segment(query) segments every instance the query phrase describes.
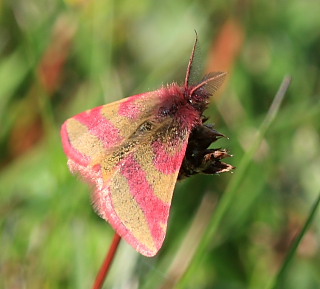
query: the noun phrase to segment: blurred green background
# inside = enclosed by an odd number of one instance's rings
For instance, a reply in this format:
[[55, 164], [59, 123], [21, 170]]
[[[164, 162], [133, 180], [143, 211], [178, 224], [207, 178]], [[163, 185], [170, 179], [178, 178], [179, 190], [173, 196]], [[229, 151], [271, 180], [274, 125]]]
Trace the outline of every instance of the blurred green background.
[[[227, 161], [238, 168], [235, 172], [218, 176], [196, 176], [178, 184], [174, 196], [166, 240], [159, 254], [153, 258], [142, 257], [123, 241], [104, 288], [212, 288], [216, 289], [269, 288], [311, 289], [320, 288], [320, 231], [319, 213], [303, 237], [302, 241], [281, 279], [274, 281], [285, 262], [293, 241], [304, 225], [317, 198], [320, 185], [320, 70], [320, 1], [286, 1], [152, 1], [72, 0], [66, 1], [8, 0], [0, 2], [0, 98], [0, 288], [90, 288], [111, 242], [113, 229], [92, 210], [89, 187], [70, 174], [61, 145], [59, 130], [64, 120], [84, 110], [141, 92], [155, 89], [174, 80], [182, 83], [195, 36], [194, 29], [198, 32], [202, 57], [198, 61], [206, 72], [216, 70], [229, 71], [227, 82], [213, 99], [207, 114], [218, 130], [230, 138], [218, 141], [215, 146], [227, 147], [234, 156]], [[284, 75], [291, 75], [293, 80], [282, 104], [273, 121], [261, 129]]]

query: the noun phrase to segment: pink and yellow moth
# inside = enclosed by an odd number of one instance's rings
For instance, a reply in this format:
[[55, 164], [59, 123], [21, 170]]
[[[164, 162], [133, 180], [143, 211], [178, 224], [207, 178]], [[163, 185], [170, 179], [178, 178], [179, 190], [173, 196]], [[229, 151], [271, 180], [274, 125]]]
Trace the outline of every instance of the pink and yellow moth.
[[217, 132], [212, 125], [203, 124], [207, 119], [202, 115], [208, 104], [210, 96], [220, 87], [227, 73], [221, 72], [211, 73], [204, 77], [199, 83], [193, 84], [190, 80], [197, 43], [196, 39], [188, 65], [185, 81], [183, 86], [173, 83], [157, 90], [136, 95], [105, 105], [88, 110], [68, 119], [62, 126], [61, 132], [63, 147], [68, 159], [68, 165], [72, 173], [78, 173], [84, 180], [93, 185], [94, 189], [92, 197], [94, 208], [101, 217], [109, 222], [120, 236], [133, 246], [137, 251], [146, 256], [154, 256], [161, 247], [165, 237], [170, 207], [176, 180], [199, 173], [214, 174], [229, 171], [234, 168], [220, 160], [230, 155], [224, 149], [207, 149], [211, 144], [223, 135]]

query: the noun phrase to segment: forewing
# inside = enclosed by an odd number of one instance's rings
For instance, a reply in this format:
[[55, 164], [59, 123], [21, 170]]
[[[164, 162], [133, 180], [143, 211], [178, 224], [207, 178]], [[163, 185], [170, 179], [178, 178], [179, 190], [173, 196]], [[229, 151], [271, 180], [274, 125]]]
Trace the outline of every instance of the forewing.
[[[189, 131], [180, 131], [178, 125], [172, 119], [167, 118], [157, 123], [154, 119], [155, 111], [159, 106], [159, 96], [143, 94], [145, 100], [135, 96], [124, 101], [117, 102], [88, 111], [68, 120], [62, 127], [63, 145], [69, 159], [68, 163], [71, 171], [76, 172], [96, 187], [93, 196], [94, 205], [97, 212], [113, 226], [117, 233], [143, 255], [152, 256], [156, 254], [162, 245], [165, 235], [173, 191], [186, 149]], [[132, 109], [128, 111], [129, 104]]]

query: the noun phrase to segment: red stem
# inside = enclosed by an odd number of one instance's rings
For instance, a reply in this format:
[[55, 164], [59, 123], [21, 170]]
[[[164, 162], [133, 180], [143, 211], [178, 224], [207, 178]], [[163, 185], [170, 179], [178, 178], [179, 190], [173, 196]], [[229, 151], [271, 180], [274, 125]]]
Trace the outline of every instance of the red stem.
[[110, 268], [115, 256], [121, 238], [116, 232], [115, 234], [112, 243], [109, 249], [105, 259], [96, 278], [93, 288], [94, 289], [101, 289], [106, 278]]

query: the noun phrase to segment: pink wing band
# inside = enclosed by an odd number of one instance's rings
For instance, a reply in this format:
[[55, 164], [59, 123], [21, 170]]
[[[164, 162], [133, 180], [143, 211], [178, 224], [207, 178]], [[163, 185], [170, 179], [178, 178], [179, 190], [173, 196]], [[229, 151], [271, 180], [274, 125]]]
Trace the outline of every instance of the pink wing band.
[[102, 209], [106, 215], [103, 216], [123, 239], [125, 240], [134, 248], [140, 253], [144, 255], [149, 257], [153, 256], [157, 253], [161, 246], [163, 242], [157, 242], [155, 251], [150, 250], [150, 248], [146, 246], [132, 234], [130, 230], [125, 226], [115, 212], [112, 206], [112, 198], [110, 192], [110, 187], [103, 189], [105, 196]]
[[104, 184], [103, 179], [101, 174], [101, 170], [94, 172], [88, 167], [82, 166], [69, 159], [68, 164], [71, 171], [80, 173], [80, 175], [90, 183], [96, 187], [93, 195], [95, 206], [99, 206], [99, 211], [100, 215], [110, 223], [112, 227], [116, 230], [118, 234], [141, 253], [147, 256], [152, 256], [157, 252], [151, 252], [149, 248], [145, 246], [137, 239], [133, 235], [126, 227], [118, 216], [115, 212], [113, 205], [112, 199], [112, 195], [110, 191], [110, 184]]
[[[164, 231], [164, 227], [167, 223], [170, 208], [170, 204], [165, 203], [157, 197], [156, 197], [154, 193], [153, 186], [148, 182], [146, 173], [140, 165], [135, 159], [133, 154], [131, 154], [124, 160], [125, 164], [121, 169], [121, 173], [128, 181], [130, 189], [130, 192], [135, 200], [137, 201], [141, 208], [144, 212], [152, 235], [155, 242], [156, 248], [160, 248], [163, 242], [165, 234]], [[154, 222], [154, 220], [158, 220], [158, 222]]]
[[141, 110], [138, 105], [137, 106], [136, 100], [141, 100], [144, 94], [140, 94], [129, 97], [127, 100], [126, 100], [120, 104], [119, 111], [119, 115], [132, 119], [136, 119], [140, 116]]
[[104, 106], [100, 106], [90, 110], [77, 115], [74, 118], [87, 127], [90, 133], [95, 136], [99, 138], [103, 143], [105, 148], [108, 149], [118, 144], [122, 139], [120, 134], [120, 130], [113, 125], [108, 119], [101, 114], [101, 110]]
[[[72, 118], [68, 120], [62, 125], [61, 132], [63, 147], [68, 158], [73, 160], [80, 165], [85, 166], [89, 165], [91, 161], [91, 157], [80, 151], [72, 144], [72, 139], [82, 139], [83, 141], [87, 140], [85, 134], [96, 137], [102, 143], [104, 148], [108, 149], [113, 147], [121, 142], [123, 138], [121, 137], [119, 129], [117, 128], [104, 116], [101, 113], [102, 106], [90, 110], [82, 113], [81, 113]], [[85, 127], [85, 131], [81, 130], [77, 132], [77, 129], [73, 127], [73, 123], [70, 124], [71, 120], [76, 120]]]
[[151, 249], [144, 245], [136, 238], [133, 235], [123, 223], [116, 213], [113, 206], [112, 197], [109, 184], [106, 185], [102, 182], [104, 181], [101, 174], [101, 170], [94, 172], [88, 167], [80, 165], [69, 159], [68, 166], [72, 172], [77, 172], [87, 181], [96, 187], [93, 196], [93, 202], [96, 203], [95, 206], [99, 206], [99, 214], [110, 223], [111, 226], [116, 230], [118, 234], [136, 249], [137, 251], [146, 256], [154, 256], [156, 252], [149, 251]]
[[[171, 174], [176, 172], [180, 169], [185, 153], [186, 148], [187, 146], [187, 142], [184, 142], [180, 149], [174, 149], [160, 141], [157, 141], [153, 143], [153, 147], [155, 154], [155, 162], [154, 162], [157, 169], [161, 172], [165, 174]], [[168, 150], [168, 148], [177, 153], [174, 154], [170, 154]], [[178, 145], [173, 143], [172, 146]]]
[[102, 217], [109, 222], [111, 226], [115, 229], [118, 234], [137, 250], [137, 251], [146, 256], [153, 256], [157, 252], [151, 252], [149, 248], [141, 243], [138, 239], [133, 236], [133, 235], [123, 223], [116, 213], [113, 207], [112, 202], [112, 196], [110, 192], [110, 187], [108, 186], [100, 191], [96, 190], [95, 193], [95, 199], [98, 195], [102, 196], [103, 194], [103, 199], [100, 199], [99, 202], [101, 204], [100, 211], [101, 217]]

